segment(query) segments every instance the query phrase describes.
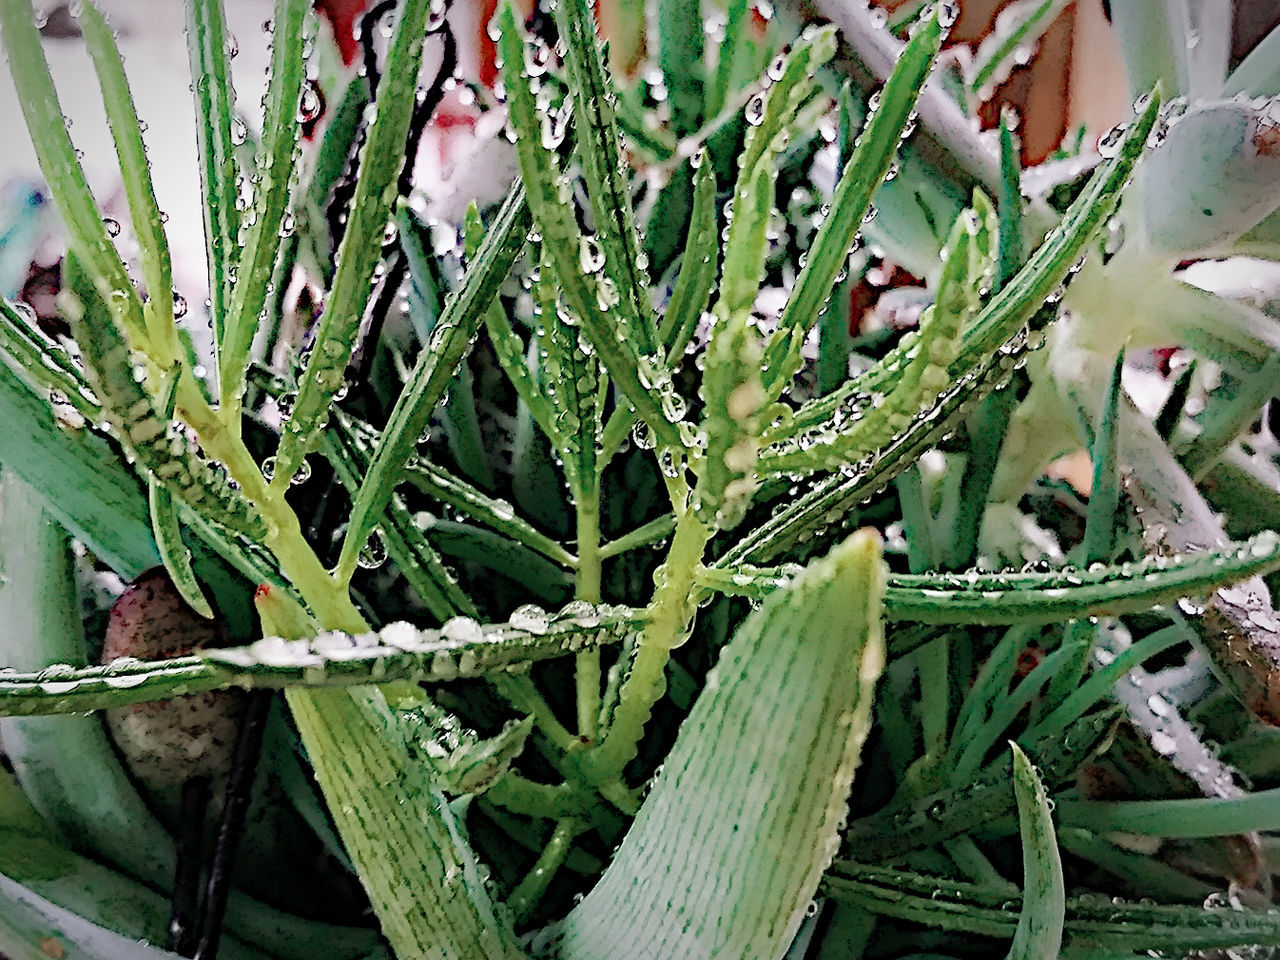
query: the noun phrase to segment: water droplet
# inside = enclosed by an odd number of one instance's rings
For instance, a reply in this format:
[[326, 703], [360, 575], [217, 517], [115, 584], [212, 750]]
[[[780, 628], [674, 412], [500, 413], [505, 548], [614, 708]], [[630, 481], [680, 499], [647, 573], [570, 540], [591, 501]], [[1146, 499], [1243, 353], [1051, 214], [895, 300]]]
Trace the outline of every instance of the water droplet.
[[534, 604], [526, 604], [519, 607], [511, 613], [508, 622], [512, 628], [536, 635], [545, 634], [549, 628], [550, 618], [544, 609]]
[[753, 126], [759, 126], [763, 121], [765, 109], [764, 104], [764, 97], [763, 93], [758, 93], [748, 101], [745, 110], [745, 118], [748, 123]]
[[297, 114], [298, 122], [305, 124], [315, 121], [321, 114], [323, 107], [323, 101], [315, 85], [310, 80], [302, 90], [299, 98]]
[[117, 238], [121, 232], [121, 224], [113, 218], [108, 217], [103, 220], [104, 226], [109, 237], [113, 239]]
[[387, 552], [385, 544], [380, 533], [375, 530], [369, 536], [358, 555], [357, 562], [360, 567], [366, 569], [375, 569], [382, 566], [386, 562]]
[[186, 315], [188, 308], [187, 300], [175, 290], [172, 295], [173, 313], [175, 320], [181, 319]]
[[580, 240], [580, 267], [585, 274], [592, 274], [598, 271], [603, 267], [605, 260], [604, 253], [597, 238], [592, 235], [584, 235]]
[[1097, 150], [1100, 156], [1106, 159], [1110, 159], [1118, 156], [1126, 129], [1125, 125], [1121, 124], [1114, 127], [1102, 136], [1098, 141]]

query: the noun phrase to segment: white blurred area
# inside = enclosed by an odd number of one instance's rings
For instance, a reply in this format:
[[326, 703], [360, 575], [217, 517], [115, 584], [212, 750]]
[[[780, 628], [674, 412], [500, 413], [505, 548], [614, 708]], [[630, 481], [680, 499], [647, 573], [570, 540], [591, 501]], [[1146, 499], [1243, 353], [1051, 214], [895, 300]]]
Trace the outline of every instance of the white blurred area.
[[[194, 111], [188, 64], [184, 0], [95, 0], [117, 34], [147, 146], [158, 203], [168, 218], [167, 230], [172, 251], [175, 287], [193, 307], [205, 300], [207, 288]], [[73, 139], [91, 187], [104, 213], [125, 225], [117, 245], [126, 260], [131, 259], [132, 238], [115, 155], [92, 65], [69, 11], [73, 3], [44, 4], [44, 47]], [[508, 175], [466, 161], [472, 149], [469, 125], [427, 128], [416, 169], [416, 184], [427, 195], [442, 201], [434, 211], [446, 216], [461, 211], [473, 193], [484, 197], [509, 185], [515, 164]], [[264, 27], [273, 12], [271, 0], [224, 0], [228, 28], [238, 52], [231, 63], [239, 113], [255, 138], [260, 131], [269, 55], [269, 36]], [[0, 185], [35, 186], [42, 180], [8, 68], [0, 67], [0, 124], [8, 135], [0, 156]], [[352, 69], [344, 67], [332, 40], [328, 21], [320, 16], [311, 68], [319, 79], [329, 110], [335, 109]], [[475, 35], [480, 31], [478, 5], [470, 0], [457, 0], [449, 17], [458, 40], [459, 74], [477, 76]], [[427, 43], [423, 77], [433, 76], [440, 60], [439, 43]], [[455, 95], [446, 104], [456, 114], [461, 108]], [[42, 250], [42, 260], [56, 259], [57, 250]], [[456, 181], [445, 183], [455, 170], [466, 173]], [[314, 150], [315, 142], [305, 142], [304, 150]]]

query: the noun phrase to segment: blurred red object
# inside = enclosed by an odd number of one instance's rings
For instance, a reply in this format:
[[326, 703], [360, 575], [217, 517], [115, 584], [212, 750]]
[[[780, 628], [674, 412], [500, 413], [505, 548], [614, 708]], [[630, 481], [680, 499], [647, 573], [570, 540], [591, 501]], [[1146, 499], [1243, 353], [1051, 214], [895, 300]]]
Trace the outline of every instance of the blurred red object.
[[359, 17], [367, 6], [367, 0], [315, 0], [315, 9], [329, 21], [336, 42], [344, 62], [349, 65], [355, 60], [358, 52], [358, 43], [355, 37], [355, 29]]

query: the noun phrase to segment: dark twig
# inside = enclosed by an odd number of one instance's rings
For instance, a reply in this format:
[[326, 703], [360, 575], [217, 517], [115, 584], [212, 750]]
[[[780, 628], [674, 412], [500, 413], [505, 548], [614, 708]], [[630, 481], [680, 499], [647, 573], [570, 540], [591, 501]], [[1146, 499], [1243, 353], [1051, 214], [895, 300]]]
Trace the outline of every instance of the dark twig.
[[169, 930], [169, 950], [185, 957], [191, 957], [196, 944], [196, 926], [199, 909], [198, 901], [206, 814], [210, 799], [210, 783], [207, 777], [194, 777], [187, 780], [182, 786], [179, 830], [176, 855], [177, 862], [173, 886]]
[[199, 940], [193, 956], [195, 960], [214, 960], [220, 940], [237, 849], [242, 834], [261, 751], [267, 718], [273, 698], [272, 691], [258, 690], [249, 693], [235, 751], [216, 837], [213, 858], [206, 886]]

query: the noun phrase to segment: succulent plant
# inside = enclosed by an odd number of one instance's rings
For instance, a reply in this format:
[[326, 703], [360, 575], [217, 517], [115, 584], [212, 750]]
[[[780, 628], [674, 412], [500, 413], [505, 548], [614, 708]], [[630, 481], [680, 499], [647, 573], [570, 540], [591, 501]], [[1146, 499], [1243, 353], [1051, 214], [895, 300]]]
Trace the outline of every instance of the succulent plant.
[[[0, 716], [0, 952], [12, 958], [259, 957], [851, 958], [971, 956], [1011, 939], [1010, 957], [1254, 954], [1280, 944], [1280, 913], [1269, 905], [1280, 765], [1280, 624], [1266, 580], [1280, 567], [1280, 477], [1271, 427], [1280, 85], [1273, 34], [1229, 72], [1219, 4], [1113, 3], [1134, 113], [1087, 154], [1020, 171], [1012, 124], [979, 135], [973, 113], [1065, 4], [1019, 0], [960, 71], [941, 53], [956, 5], [833, 3], [761, 8], [737, 0], [705, 24], [699, 5], [657, 0], [652, 70], [633, 83], [612, 77], [587, 0], [558, 0], [533, 29], [505, 4], [492, 25], [518, 176], [502, 200], [448, 225], [424, 220], [409, 158], [454, 69], [446, 3], [378, 3], [364, 21], [365, 71], [349, 83], [313, 152], [300, 149], [300, 125], [315, 121], [307, 5], [277, 0], [261, 139], [241, 144], [221, 0], [187, 0], [209, 266], [208, 330], [177, 291], [142, 134], [110, 26], [89, 0], [73, 5], [112, 125], [138, 257], [127, 264], [78, 166], [28, 0], [0, 0], [2, 41], [65, 241], [57, 329], [13, 297], [0, 302], [1, 609]], [[916, 329], [854, 330], [850, 287], [886, 256], [920, 276]], [[202, 908], [194, 902], [208, 845], [200, 790], [158, 780], [222, 781], [228, 726], [240, 728]], [[1088, 449], [1090, 484], [1047, 480], [1052, 459]], [[299, 319], [285, 291], [299, 275], [323, 291], [317, 316]], [[444, 67], [419, 95], [426, 43], [441, 45]], [[1152, 348], [1174, 348], [1181, 367], [1162, 371]], [[31, 253], [3, 248], [3, 279]]]

